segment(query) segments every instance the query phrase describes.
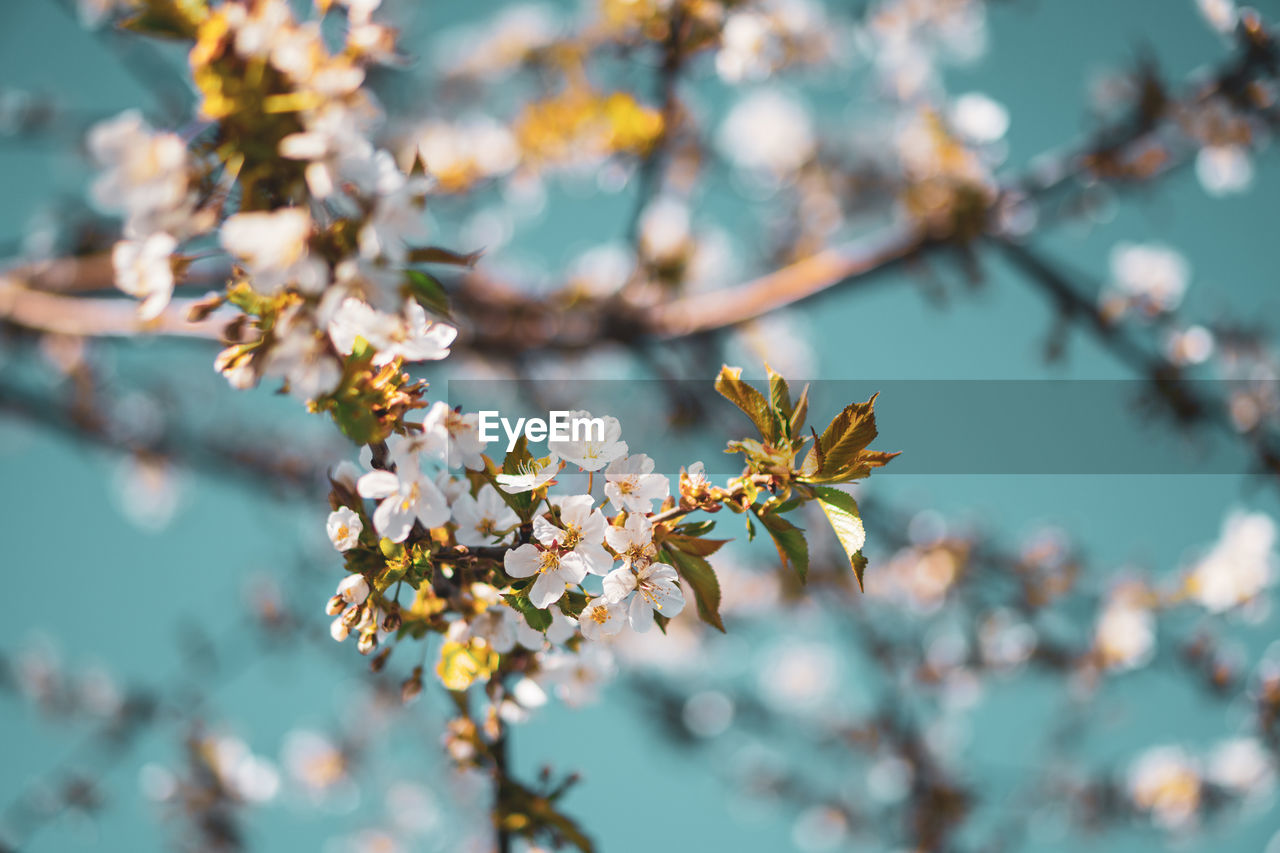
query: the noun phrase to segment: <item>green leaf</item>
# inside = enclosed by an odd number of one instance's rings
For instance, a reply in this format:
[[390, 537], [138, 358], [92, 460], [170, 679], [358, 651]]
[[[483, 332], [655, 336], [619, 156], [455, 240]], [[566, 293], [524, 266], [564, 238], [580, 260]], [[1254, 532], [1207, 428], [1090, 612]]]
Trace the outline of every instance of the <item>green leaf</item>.
[[804, 531], [775, 513], [763, 514], [757, 513], [757, 517], [769, 532], [773, 539], [784, 567], [788, 565], [793, 567], [802, 583], [807, 582], [807, 576], [809, 559], [807, 542], [804, 536]]
[[733, 403], [748, 416], [766, 441], [771, 442], [776, 440], [778, 431], [776, 418], [770, 405], [759, 391], [741, 379], [742, 368], [734, 368], [724, 365], [715, 381], [715, 390]]
[[717, 577], [708, 561], [702, 557], [671, 548], [665, 548], [664, 552], [693, 590], [700, 618], [722, 632], [725, 631], [719, 612], [721, 592]]
[[788, 421], [792, 413], [792, 406], [789, 386], [785, 379], [767, 364], [765, 366], [769, 384], [770, 402], [773, 408], [778, 411], [784, 421]]
[[728, 540], [714, 540], [673, 533], [667, 536], [663, 541], [678, 550], [684, 553], [702, 557], [707, 557], [719, 550]]
[[806, 384], [794, 406], [790, 417], [789, 428], [790, 436], [793, 438], [799, 437], [802, 433], [807, 415], [808, 409], [808, 396], [809, 386]]
[[410, 269], [405, 272], [410, 287], [416, 300], [427, 310], [446, 319], [453, 319], [449, 299], [441, 283], [434, 277], [420, 271]]
[[865, 530], [856, 501], [848, 493], [829, 487], [815, 487], [814, 492], [817, 500], [832, 526], [850, 562], [861, 589], [863, 588], [863, 573], [867, 560], [860, 554], [866, 538]]
[[545, 632], [552, 622], [552, 616], [549, 610], [539, 609], [532, 605], [527, 596], [527, 591], [522, 594], [504, 594], [503, 597], [511, 607], [521, 613], [530, 627], [537, 631]]
[[675, 528], [675, 532], [688, 536], [703, 536], [710, 532], [715, 526], [715, 520], [699, 520], [701, 521], [687, 522], [679, 525]]

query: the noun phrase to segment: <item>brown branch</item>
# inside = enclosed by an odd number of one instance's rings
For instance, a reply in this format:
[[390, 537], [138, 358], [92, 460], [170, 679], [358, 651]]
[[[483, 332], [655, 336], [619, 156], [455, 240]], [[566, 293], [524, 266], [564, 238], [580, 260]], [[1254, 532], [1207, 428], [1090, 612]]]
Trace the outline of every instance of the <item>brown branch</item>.
[[[217, 312], [201, 322], [192, 323], [185, 318], [197, 299], [175, 299], [155, 320], [143, 321], [137, 315], [137, 303], [131, 300], [102, 297], [75, 297], [35, 289], [12, 272], [0, 277], [0, 321], [35, 331], [83, 337], [134, 337], [148, 334], [201, 339], [218, 340], [229, 317]], [[102, 255], [56, 261], [51, 272], [39, 279], [59, 290], [76, 289], [67, 282], [95, 280], [64, 277], [82, 269], [89, 277], [100, 273]]]

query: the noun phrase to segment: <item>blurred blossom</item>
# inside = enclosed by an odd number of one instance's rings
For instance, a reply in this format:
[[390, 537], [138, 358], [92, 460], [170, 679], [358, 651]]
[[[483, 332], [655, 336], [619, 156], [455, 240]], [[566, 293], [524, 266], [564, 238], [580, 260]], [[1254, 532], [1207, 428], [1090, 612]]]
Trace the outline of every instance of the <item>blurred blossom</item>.
[[983, 55], [987, 49], [985, 4], [979, 0], [882, 0], [872, 6], [866, 17], [866, 29], [876, 70], [883, 86], [891, 96], [903, 101], [915, 100], [940, 88], [939, 65], [972, 62]]
[[643, 212], [639, 226], [640, 243], [645, 257], [664, 264], [674, 262], [688, 254], [692, 244], [692, 233], [691, 214], [687, 205], [683, 200], [670, 196], [661, 196], [650, 203]]
[[1209, 780], [1236, 795], [1247, 799], [1268, 795], [1274, 786], [1276, 773], [1275, 759], [1258, 739], [1246, 737], [1228, 740], [1219, 744], [1208, 758], [1206, 775]]
[[750, 616], [766, 614], [778, 605], [781, 594], [781, 583], [776, 571], [754, 571], [727, 557], [715, 559], [712, 564], [721, 582], [722, 595], [720, 609], [722, 615]]
[[695, 735], [706, 738], [715, 737], [725, 732], [733, 722], [734, 712], [734, 703], [728, 696], [718, 691], [703, 691], [689, 696], [684, 705], [682, 718], [686, 728]]
[[324, 792], [347, 780], [348, 768], [346, 755], [329, 738], [315, 731], [299, 729], [289, 732], [285, 739], [282, 751], [282, 762], [290, 777], [312, 793]]
[[1172, 311], [1181, 303], [1190, 279], [1190, 268], [1183, 256], [1171, 247], [1155, 243], [1142, 244], [1120, 243], [1112, 249], [1110, 257], [1111, 279], [1120, 297], [1148, 315]]
[[524, 61], [530, 53], [549, 44], [556, 36], [559, 28], [555, 11], [550, 5], [539, 3], [522, 3], [504, 8], [483, 24], [442, 33], [437, 44], [438, 67], [445, 72], [477, 76], [497, 75]]
[[893, 555], [887, 563], [882, 563], [878, 572], [868, 574], [866, 580], [866, 594], [886, 599], [922, 614], [933, 613], [942, 606], [948, 593], [959, 578], [961, 563], [957, 553], [943, 544], [933, 547], [901, 549]]
[[205, 737], [199, 742], [198, 747], [207, 769], [215, 774], [224, 790], [246, 803], [262, 803], [274, 799], [280, 786], [279, 774], [274, 764], [264, 758], [254, 755], [243, 741], [229, 736]]
[[178, 789], [177, 779], [171, 770], [155, 763], [148, 763], [141, 767], [139, 773], [139, 788], [145, 797], [154, 802], [163, 802], [172, 798]]
[[803, 315], [795, 311], [784, 311], [771, 313], [736, 327], [729, 339], [729, 362], [734, 363], [768, 365], [781, 374], [796, 380], [816, 376], [818, 369], [818, 357], [813, 346], [812, 330]]
[[815, 148], [814, 132], [809, 112], [795, 96], [776, 89], [769, 89], [752, 93], [736, 102], [721, 125], [717, 138], [719, 148], [734, 164], [742, 168], [779, 173], [792, 173], [811, 157]]
[[181, 482], [175, 469], [164, 459], [141, 455], [126, 456], [117, 467], [114, 495], [116, 506], [126, 518], [139, 528], [149, 531], [158, 531], [168, 525], [178, 509], [182, 494]]
[[730, 12], [726, 17], [721, 34], [721, 46], [715, 58], [715, 67], [720, 77], [727, 82], [736, 83], [745, 80], [758, 80], [768, 76], [780, 58], [780, 49], [768, 18], [756, 10], [744, 9]]
[[385, 830], [373, 828], [360, 830], [340, 840], [335, 850], [344, 853], [403, 853], [407, 850], [395, 836]]
[[627, 281], [635, 267], [635, 260], [631, 250], [621, 243], [610, 243], [590, 248], [577, 256], [569, 265], [568, 279], [571, 285], [588, 294], [602, 296], [617, 292]]
[[792, 827], [792, 840], [801, 851], [823, 851], [835, 849], [844, 843], [849, 829], [848, 820], [840, 810], [827, 806], [814, 806], [800, 813]]
[[1155, 824], [1168, 830], [1185, 829], [1195, 823], [1201, 802], [1201, 780], [1198, 766], [1182, 748], [1174, 746], [1155, 747], [1142, 754], [1131, 766], [1128, 777], [1128, 788], [1130, 796], [1137, 808], [1149, 812]]
[[1203, 326], [1196, 325], [1186, 328], [1169, 332], [1165, 341], [1165, 351], [1168, 358], [1175, 364], [1184, 366], [1201, 364], [1208, 360], [1214, 349], [1214, 341], [1213, 334]]
[[1186, 582], [1187, 591], [1192, 598], [1212, 613], [1221, 613], [1253, 601], [1272, 584], [1275, 572], [1276, 525], [1270, 517], [1262, 513], [1232, 512], [1225, 521], [1218, 542], [1195, 566]]
[[1036, 648], [1038, 638], [1034, 629], [1010, 610], [1002, 609], [996, 611], [983, 620], [979, 629], [979, 637], [983, 658], [988, 665], [1000, 669], [1010, 669], [1021, 665], [1029, 658]]
[[1235, 4], [1234, 0], [1195, 0], [1200, 13], [1213, 28], [1221, 33], [1228, 34], [1235, 29], [1239, 14]]
[[899, 802], [909, 793], [914, 776], [914, 772], [911, 764], [895, 754], [885, 754], [874, 761], [865, 777], [868, 792], [872, 798], [881, 803], [890, 804]]
[[408, 781], [399, 781], [389, 786], [386, 796], [386, 809], [397, 829], [408, 835], [427, 836], [441, 827], [442, 815], [438, 800], [431, 790], [420, 784]]
[[597, 702], [602, 689], [616, 674], [616, 664], [612, 653], [601, 645], [593, 643], [583, 646], [577, 653], [563, 652], [554, 652], [547, 655], [544, 661], [544, 668], [549, 682], [553, 685], [556, 696], [569, 707], [578, 708]]
[[441, 189], [446, 192], [467, 190], [477, 181], [495, 178], [513, 170], [519, 164], [520, 152], [515, 138], [507, 127], [488, 116], [475, 115], [454, 122], [432, 121], [423, 125], [413, 133], [414, 146], [428, 173], [438, 181]]
[[766, 701], [779, 707], [800, 710], [813, 709], [832, 697], [839, 679], [840, 659], [833, 648], [825, 643], [813, 642], [787, 641], [767, 651], [759, 672], [757, 688]]
[[1147, 664], [1154, 655], [1156, 621], [1150, 607], [1150, 593], [1140, 583], [1123, 583], [1114, 589], [1102, 609], [1095, 629], [1094, 648], [1102, 667], [1114, 670], [1127, 670], [1139, 668]]
[[1254, 171], [1249, 150], [1241, 145], [1211, 145], [1201, 149], [1196, 156], [1195, 170], [1198, 181], [1208, 194], [1215, 196], [1224, 196], [1244, 192], [1253, 184]]
[[982, 93], [969, 93], [956, 98], [951, 108], [950, 120], [955, 130], [972, 143], [987, 144], [998, 141], [1004, 137], [1008, 129], [1010, 121], [1009, 115], [1004, 106]]

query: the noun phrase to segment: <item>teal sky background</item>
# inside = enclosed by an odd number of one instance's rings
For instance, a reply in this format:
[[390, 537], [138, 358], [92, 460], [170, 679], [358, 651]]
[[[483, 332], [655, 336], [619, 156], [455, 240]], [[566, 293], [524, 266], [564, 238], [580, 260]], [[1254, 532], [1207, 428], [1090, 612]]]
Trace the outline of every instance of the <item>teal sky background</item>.
[[[322, 509], [289, 503], [209, 476], [185, 474], [181, 505], [171, 524], [156, 533], [134, 527], [112, 503], [119, 459], [11, 421], [0, 421], [0, 528], [6, 604], [0, 646], [6, 652], [38, 635], [48, 635], [71, 667], [98, 661], [123, 679], [153, 683], [180, 667], [176, 628], [193, 619], [217, 637], [234, 636], [245, 585], [255, 575], [275, 576], [310, 607], [318, 631], [326, 627], [320, 608], [338, 569], [325, 541], [316, 544]], [[817, 345], [821, 379], [1127, 378], [1122, 367], [1085, 337], [1073, 334], [1065, 362], [1046, 367], [1040, 354], [1053, 317], [1046, 301], [995, 257], [983, 256], [986, 279], [974, 290], [961, 285], [961, 272], [941, 261], [932, 271], [949, 285], [945, 307], [928, 301], [910, 275], [893, 272], [874, 286], [832, 294], [795, 310]], [[529, 776], [544, 762], [583, 772], [584, 783], [567, 802], [608, 853], [697, 850], [790, 851], [793, 815], [747, 802], [725, 785], [704, 754], [660, 742], [624, 689], [614, 689], [601, 704], [578, 712], [553, 706], [516, 734], [515, 759]], [[983, 91], [1008, 107], [1011, 167], [1077, 138], [1088, 124], [1088, 87], [1094, 74], [1149, 51], [1174, 79], [1224, 55], [1225, 46], [1198, 18], [1191, 0], [1010, 1], [991, 5], [987, 59], [948, 75], [952, 92]], [[909, 506], [934, 507], [1004, 532], [1011, 542], [1046, 520], [1080, 535], [1096, 565], [1112, 570], [1134, 563], [1162, 573], [1178, 568], [1192, 550], [1213, 542], [1228, 508], [1242, 506], [1278, 513], [1275, 492], [1235, 476], [920, 476], [877, 477], [870, 492]], [[1181, 248], [1194, 270], [1184, 315], [1207, 320], [1224, 314], [1272, 323], [1279, 315], [1275, 241], [1280, 165], [1273, 150], [1258, 157], [1255, 184], [1246, 195], [1211, 200], [1187, 170], [1153, 189], [1119, 199], [1105, 223], [1063, 226], [1042, 239], [1043, 248], [1100, 278], [1116, 241], [1157, 240]], [[48, 0], [8, 0], [0, 6], [0, 87], [31, 90], [72, 110], [104, 115], [151, 101], [102, 46]], [[323, 728], [335, 720], [364, 675], [352, 647], [258, 659], [208, 696], [207, 719], [228, 725], [257, 751], [275, 757], [283, 734], [299, 724]], [[160, 851], [173, 826], [158, 825], [154, 807], [136, 793], [139, 766], [177, 758], [177, 728], [157, 731], [109, 776], [110, 806], [95, 823], [63, 820], [39, 834], [29, 851]], [[239, 396], [211, 378], [209, 350], [145, 342], [113, 345], [108, 356], [119, 373], [167, 385], [218, 415], [266, 406], [278, 423], [322, 431], [265, 391]], [[57, 196], [82, 194], [87, 171], [74, 147], [0, 143], [0, 244], [9, 245]], [[1119, 754], [1139, 747], [1135, 732], [1198, 743], [1224, 730], [1222, 707], [1154, 679], [1130, 689], [1116, 713], [1146, 713], [1125, 739], [1096, 746]], [[0, 802], [73, 751], [83, 733], [6, 698], [0, 704], [3, 757]], [[257, 813], [249, 826], [253, 850], [319, 850], [335, 833], [377, 823], [378, 802], [324, 815], [284, 800]], [[1013, 761], [1018, 732], [1036, 724], [1035, 685], [992, 717], [979, 713], [973, 735], [993, 791], [1001, 791], [1001, 767]], [[540, 245], [578, 247], [600, 228], [602, 210], [623, 222], [628, 199], [575, 201], [538, 228]], [[1207, 830], [1186, 848], [1262, 851], [1280, 825], [1275, 807], [1227, 831]], [[384, 750], [388, 767], [406, 770], [438, 763], [436, 745], [420, 728], [398, 730]], [[501, 3], [445, 4], [424, 3], [427, 24], [496, 10]], [[1151, 832], [1117, 835], [1096, 850], [1161, 850], [1166, 842]], [[430, 698], [414, 709], [426, 728], [444, 711]], [[1045, 836], [1035, 850], [1078, 849]], [[759, 653], [759, 643], [740, 637], [747, 661]], [[1270, 638], [1259, 634], [1249, 640], [1255, 658]], [[1280, 15], [1280, 2], [1259, 2], [1263, 14]], [[552, 249], [545, 262], [551, 268], [566, 259]], [[192, 389], [180, 389], [187, 375], [200, 377]]]

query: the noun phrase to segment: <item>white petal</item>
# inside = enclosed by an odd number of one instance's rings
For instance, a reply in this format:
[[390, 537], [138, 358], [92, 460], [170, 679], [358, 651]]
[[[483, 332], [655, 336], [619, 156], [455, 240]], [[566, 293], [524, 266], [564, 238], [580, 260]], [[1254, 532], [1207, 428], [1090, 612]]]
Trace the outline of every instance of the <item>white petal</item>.
[[411, 507], [404, 507], [404, 501], [399, 495], [395, 494], [383, 500], [376, 509], [373, 516], [374, 526], [378, 533], [394, 542], [404, 542], [412, 528], [415, 517]]
[[636, 577], [629, 567], [621, 567], [611, 572], [604, 578], [603, 585], [604, 597], [611, 602], [620, 602], [636, 588]]
[[536, 573], [540, 565], [540, 552], [533, 544], [524, 544], [512, 550], [508, 551], [504, 555], [504, 569], [507, 575], [514, 578], [526, 578]]
[[634, 630], [640, 633], [645, 633], [653, 626], [653, 611], [641, 595], [635, 595], [631, 601], [628, 613], [631, 626]]
[[566, 583], [575, 584], [581, 583], [587, 573], [587, 567], [585, 562], [579, 554], [571, 552], [561, 558], [558, 572]]
[[399, 478], [393, 473], [387, 471], [377, 470], [363, 475], [357, 482], [357, 490], [360, 496], [367, 498], [384, 498], [399, 492]]
[[558, 572], [550, 571], [539, 574], [529, 591], [529, 600], [537, 608], [544, 609], [559, 600], [565, 592], [565, 585]]
[[533, 535], [543, 545], [548, 547], [564, 539], [565, 531], [542, 516], [538, 516], [533, 521]]

